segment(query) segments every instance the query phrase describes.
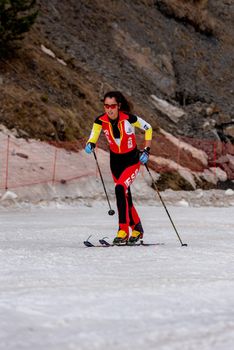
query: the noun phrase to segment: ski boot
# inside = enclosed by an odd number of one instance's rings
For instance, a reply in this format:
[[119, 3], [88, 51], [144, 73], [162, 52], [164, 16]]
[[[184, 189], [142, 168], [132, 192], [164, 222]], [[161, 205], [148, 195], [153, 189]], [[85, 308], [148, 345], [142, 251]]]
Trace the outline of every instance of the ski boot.
[[133, 245], [134, 244], [139, 241], [139, 240], [143, 238], [143, 234], [144, 232], [140, 221], [138, 224], [136, 224], [133, 230], [130, 238], [129, 239], [128, 243]]
[[128, 233], [127, 233], [123, 230], [119, 230], [116, 237], [114, 238], [113, 243], [115, 245], [122, 245], [127, 244], [128, 240]]

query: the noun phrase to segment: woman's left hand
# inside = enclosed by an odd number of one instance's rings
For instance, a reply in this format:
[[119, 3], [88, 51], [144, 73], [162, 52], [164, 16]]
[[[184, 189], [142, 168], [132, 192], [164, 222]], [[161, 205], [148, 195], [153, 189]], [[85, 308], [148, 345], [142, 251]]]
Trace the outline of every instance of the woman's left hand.
[[142, 164], [146, 164], [149, 158], [149, 148], [146, 148], [142, 151], [140, 151], [140, 155], [139, 159]]

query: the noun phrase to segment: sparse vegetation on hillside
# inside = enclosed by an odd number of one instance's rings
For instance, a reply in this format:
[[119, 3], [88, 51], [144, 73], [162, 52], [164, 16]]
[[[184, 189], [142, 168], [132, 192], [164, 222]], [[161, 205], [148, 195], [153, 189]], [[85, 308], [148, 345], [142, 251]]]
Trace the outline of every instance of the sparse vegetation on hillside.
[[36, 0], [0, 0], [0, 54], [5, 55], [8, 53], [9, 49], [15, 47], [15, 42], [23, 38], [23, 33], [28, 32], [35, 21], [38, 14], [38, 10], [35, 10]]
[[215, 21], [212, 17], [207, 10], [208, 0], [186, 0], [182, 1], [174, 0], [157, 0], [157, 4], [159, 9], [165, 14], [170, 17], [174, 18], [179, 21], [183, 23], [192, 25], [195, 29], [197, 31], [207, 35], [213, 35], [215, 30]]

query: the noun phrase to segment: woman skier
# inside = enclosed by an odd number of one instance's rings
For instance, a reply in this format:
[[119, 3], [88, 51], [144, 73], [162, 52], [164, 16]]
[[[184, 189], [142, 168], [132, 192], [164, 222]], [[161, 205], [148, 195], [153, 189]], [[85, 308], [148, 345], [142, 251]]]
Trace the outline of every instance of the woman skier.
[[[103, 100], [104, 104], [104, 113], [96, 118], [93, 125], [91, 133], [85, 148], [86, 153], [90, 154], [94, 149], [102, 129], [109, 143], [110, 151], [110, 166], [115, 186], [115, 190], [119, 221], [119, 226], [117, 234], [112, 244], [133, 244], [143, 237], [144, 232], [142, 226], [139, 216], [133, 204], [130, 188], [139, 171], [141, 162], [143, 165], [148, 161], [152, 136], [152, 129], [151, 125], [138, 116], [131, 113], [131, 108], [129, 103], [120, 91], [111, 91], [106, 93]], [[134, 127], [145, 131], [145, 150], [139, 151], [137, 147]], [[129, 226], [131, 229], [131, 235], [129, 239]]]

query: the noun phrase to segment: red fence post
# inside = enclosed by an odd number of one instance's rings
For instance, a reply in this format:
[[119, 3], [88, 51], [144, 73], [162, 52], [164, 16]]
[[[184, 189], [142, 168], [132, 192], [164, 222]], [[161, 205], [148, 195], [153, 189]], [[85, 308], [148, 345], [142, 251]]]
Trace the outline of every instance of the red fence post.
[[214, 165], [216, 178], [217, 181], [217, 146], [215, 140], [214, 143], [213, 147], [214, 157]]
[[8, 184], [9, 170], [9, 150], [10, 140], [10, 136], [8, 135], [7, 139], [7, 143], [6, 158], [6, 167], [5, 182], [5, 190], [9, 189], [8, 188]]
[[57, 155], [57, 148], [55, 148], [54, 160], [53, 169], [52, 184], [54, 185], [56, 173], [56, 169]]
[[180, 136], [178, 140], [177, 153], [177, 172], [179, 169], [180, 158], [181, 148], [181, 140]]

